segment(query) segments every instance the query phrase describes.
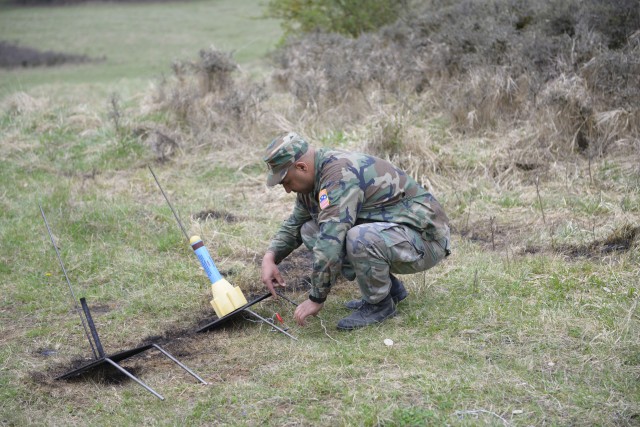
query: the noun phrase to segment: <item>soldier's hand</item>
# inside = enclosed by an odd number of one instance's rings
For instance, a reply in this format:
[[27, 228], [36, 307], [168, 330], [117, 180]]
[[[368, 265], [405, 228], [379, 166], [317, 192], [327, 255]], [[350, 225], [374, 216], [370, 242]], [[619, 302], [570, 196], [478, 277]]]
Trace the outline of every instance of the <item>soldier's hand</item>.
[[277, 266], [275, 262], [275, 255], [271, 252], [267, 252], [263, 258], [261, 270], [261, 279], [263, 283], [270, 292], [274, 298], [278, 297], [275, 291], [275, 286], [279, 286], [283, 287], [287, 285], [286, 284], [281, 275]]
[[309, 316], [315, 316], [320, 312], [323, 307], [323, 303], [318, 303], [311, 301], [309, 299], [299, 304], [294, 313], [294, 318], [298, 325], [303, 326], [305, 325], [305, 319]]

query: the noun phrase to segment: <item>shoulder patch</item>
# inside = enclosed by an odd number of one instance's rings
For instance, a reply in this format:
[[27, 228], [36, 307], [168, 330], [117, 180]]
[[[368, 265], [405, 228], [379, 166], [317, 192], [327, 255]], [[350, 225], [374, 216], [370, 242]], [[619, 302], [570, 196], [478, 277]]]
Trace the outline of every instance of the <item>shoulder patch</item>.
[[330, 204], [330, 202], [327, 191], [326, 189], [322, 189], [319, 193], [318, 200], [320, 208], [323, 209], [327, 208]]

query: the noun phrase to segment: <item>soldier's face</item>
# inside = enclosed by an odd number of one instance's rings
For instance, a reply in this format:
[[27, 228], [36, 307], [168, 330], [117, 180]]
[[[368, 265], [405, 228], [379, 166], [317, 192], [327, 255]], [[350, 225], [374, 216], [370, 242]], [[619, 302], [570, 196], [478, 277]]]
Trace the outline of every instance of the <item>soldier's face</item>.
[[292, 192], [304, 194], [310, 194], [313, 190], [315, 177], [311, 168], [304, 162], [297, 162], [290, 166], [286, 175], [281, 183], [286, 192], [288, 193]]

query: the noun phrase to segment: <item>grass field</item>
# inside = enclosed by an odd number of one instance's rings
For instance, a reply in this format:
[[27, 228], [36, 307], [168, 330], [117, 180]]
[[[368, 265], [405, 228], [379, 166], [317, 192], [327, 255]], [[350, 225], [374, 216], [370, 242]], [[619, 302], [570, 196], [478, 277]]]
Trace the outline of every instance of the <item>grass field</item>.
[[170, 72], [172, 61], [196, 58], [199, 50], [214, 45], [219, 49], [234, 52], [234, 58], [240, 63], [258, 71], [262, 57], [273, 48], [281, 33], [278, 23], [272, 20], [258, 19], [262, 12], [260, 1], [196, 1], [160, 2], [151, 7], [144, 3], [96, 3], [51, 7], [33, 7], [19, 8], [0, 5], [0, 40], [40, 49], [87, 56], [97, 61], [86, 65], [8, 70], [0, 70], [0, 96], [16, 90], [29, 90], [40, 86], [58, 92], [81, 85], [83, 91], [100, 90], [104, 86], [127, 93], [138, 92], [147, 86], [148, 82]]
[[[400, 106], [388, 105], [394, 120], [376, 115], [343, 129], [322, 121], [334, 111], [314, 117], [280, 92], [272, 92], [249, 129], [227, 120], [206, 134], [188, 120], [176, 131], [176, 148], [166, 159], [133, 130], [150, 123], [170, 127], [177, 122], [149, 102], [161, 74], [172, 76], [171, 61], [196, 59], [199, 50], [211, 46], [234, 51], [243, 76], [264, 77], [271, 71], [263, 56], [275, 46], [281, 33], [277, 22], [251, 19], [260, 15], [260, 2], [224, 0], [181, 3], [93, 4], [47, 8], [1, 8], [0, 38], [40, 49], [107, 57], [102, 63], [0, 72], [0, 425], [360, 425], [365, 426], [480, 425], [505, 426], [555, 425], [640, 426], [640, 328], [638, 311], [640, 272], [640, 172], [635, 140], [607, 157], [534, 158], [517, 167], [508, 161], [517, 141], [526, 141], [527, 124], [483, 134], [463, 135], [437, 110], [410, 116]], [[348, 333], [338, 333], [334, 324], [349, 313], [341, 303], [358, 295], [353, 283], [339, 281], [320, 315], [303, 328], [293, 325], [293, 306], [286, 301], [268, 299], [253, 308], [265, 318], [280, 312], [297, 342], [244, 315], [213, 331], [198, 334], [194, 330], [213, 319], [208, 282], [146, 166], [151, 165], [190, 233], [201, 235], [224, 277], [251, 296], [262, 294], [259, 265], [269, 240], [291, 208], [295, 196], [264, 185], [263, 148], [275, 133], [290, 126], [322, 145], [369, 149], [376, 125], [402, 122], [403, 144], [418, 153], [407, 161], [409, 171], [433, 190], [452, 220], [454, 253], [446, 261], [425, 273], [402, 276], [411, 296], [398, 306], [398, 316], [380, 325]], [[66, 382], [54, 379], [91, 359], [91, 352], [37, 205], [42, 204], [77, 298], [86, 296], [107, 354], [156, 341], [210, 384], [203, 386], [153, 350], [122, 363], [166, 399], [161, 401], [135, 383], [109, 370]], [[301, 248], [281, 265], [288, 284], [286, 295], [297, 302], [306, 299], [311, 259]], [[529, 167], [536, 161], [547, 162], [536, 170]]]

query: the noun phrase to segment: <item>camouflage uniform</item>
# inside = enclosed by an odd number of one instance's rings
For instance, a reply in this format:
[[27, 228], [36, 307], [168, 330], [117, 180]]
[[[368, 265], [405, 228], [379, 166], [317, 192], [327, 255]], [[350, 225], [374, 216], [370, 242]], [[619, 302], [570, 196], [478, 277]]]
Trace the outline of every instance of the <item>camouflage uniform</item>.
[[[323, 303], [341, 271], [351, 281], [354, 273], [365, 301], [376, 304], [387, 296], [391, 287], [390, 273], [414, 273], [431, 268], [449, 254], [449, 233], [448, 218], [436, 199], [404, 172], [385, 160], [364, 154], [319, 148], [315, 153], [315, 186], [310, 194], [298, 194], [292, 214], [284, 221], [267, 250], [274, 252], [276, 265], [303, 243], [314, 253], [310, 300]], [[264, 160], [270, 166], [269, 185], [276, 185], [284, 178], [290, 165], [307, 151], [307, 144], [294, 134], [288, 134], [284, 141], [276, 139], [269, 146]], [[287, 149], [289, 161], [278, 163], [278, 150]], [[291, 148], [291, 140], [299, 144]]]

